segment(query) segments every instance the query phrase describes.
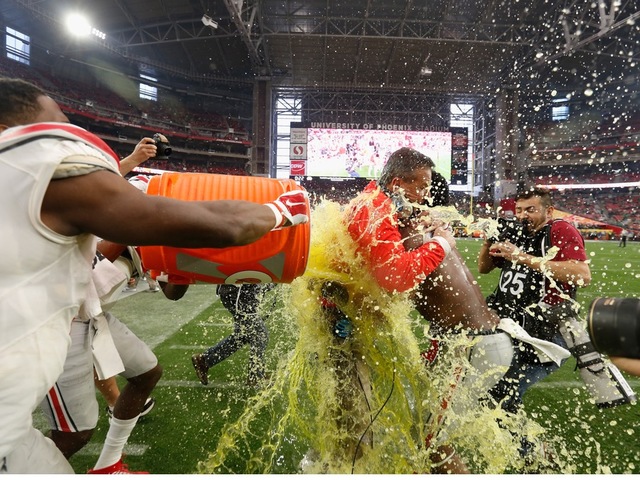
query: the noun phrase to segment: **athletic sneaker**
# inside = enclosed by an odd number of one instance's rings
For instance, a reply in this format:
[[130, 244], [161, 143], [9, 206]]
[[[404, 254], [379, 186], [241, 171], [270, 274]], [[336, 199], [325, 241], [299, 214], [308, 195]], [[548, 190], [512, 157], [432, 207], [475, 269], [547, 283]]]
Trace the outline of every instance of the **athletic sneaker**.
[[141, 472], [131, 471], [129, 470], [128, 465], [123, 463], [122, 458], [117, 462], [110, 466], [99, 469], [92, 469], [87, 472], [87, 474], [147, 474], [150, 472], [139, 471]]
[[[155, 405], [155, 400], [153, 397], [149, 397], [146, 401], [140, 414], [140, 417], [142, 417], [149, 413], [154, 407]], [[113, 418], [113, 410], [108, 404], [106, 408], [109, 418]]]
[[208, 385], [208, 368], [205, 361], [204, 355], [200, 354], [194, 354], [192, 357], [192, 362], [197, 376], [200, 381], [203, 385]]
[[149, 277], [150, 278], [146, 278], [149, 287], [148, 291], [153, 293], [158, 292], [161, 290], [161, 289], [157, 281]]

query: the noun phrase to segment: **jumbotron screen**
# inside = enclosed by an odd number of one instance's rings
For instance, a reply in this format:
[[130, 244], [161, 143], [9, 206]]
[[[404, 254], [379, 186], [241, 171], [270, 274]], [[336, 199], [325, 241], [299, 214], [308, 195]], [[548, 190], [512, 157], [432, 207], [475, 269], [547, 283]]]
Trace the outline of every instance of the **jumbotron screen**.
[[[291, 154], [291, 176], [323, 177], [336, 178], [346, 177], [378, 179], [389, 156], [398, 149], [404, 147], [413, 148], [430, 157], [435, 162], [435, 170], [442, 174], [450, 182], [453, 152], [452, 145], [461, 143], [461, 132], [443, 131], [372, 130], [362, 129], [318, 128], [296, 128], [292, 127]], [[466, 130], [465, 128], [463, 144], [466, 149]]]

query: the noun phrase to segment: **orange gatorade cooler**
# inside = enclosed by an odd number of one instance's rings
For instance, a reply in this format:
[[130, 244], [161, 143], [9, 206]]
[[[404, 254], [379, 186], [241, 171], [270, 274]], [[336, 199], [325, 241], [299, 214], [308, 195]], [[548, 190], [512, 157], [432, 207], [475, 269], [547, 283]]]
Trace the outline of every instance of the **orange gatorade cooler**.
[[[256, 242], [248, 245], [223, 248], [200, 248], [196, 249], [161, 246], [144, 246], [139, 249], [144, 268], [150, 271], [154, 279], [161, 272], [168, 275], [169, 282], [182, 284], [203, 283], [289, 283], [304, 273], [309, 255], [310, 233], [310, 222], [292, 227], [270, 232]], [[243, 200], [264, 203], [274, 200], [283, 193], [302, 188], [292, 180], [244, 176], [222, 175], [198, 173], [164, 173], [150, 179], [147, 195], [157, 195], [188, 201], [217, 200]]]

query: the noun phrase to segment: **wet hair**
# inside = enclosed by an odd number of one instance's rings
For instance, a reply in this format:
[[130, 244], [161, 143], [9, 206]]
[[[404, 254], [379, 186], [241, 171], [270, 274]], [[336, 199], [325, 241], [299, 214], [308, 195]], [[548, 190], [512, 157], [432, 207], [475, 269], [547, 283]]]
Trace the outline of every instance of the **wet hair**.
[[450, 202], [450, 195], [448, 182], [444, 176], [438, 172], [432, 169], [432, 179], [430, 192], [431, 194], [431, 206], [448, 206]]
[[433, 169], [434, 163], [431, 158], [411, 148], [404, 147], [397, 150], [390, 155], [388, 160], [383, 169], [378, 184], [384, 188], [396, 177], [406, 181], [414, 180], [415, 175], [415, 171], [420, 169], [429, 168]]
[[516, 201], [530, 199], [534, 197], [539, 197], [541, 200], [541, 204], [544, 208], [553, 207], [553, 202], [551, 196], [550, 191], [546, 189], [537, 187], [532, 187], [532, 188], [519, 192], [516, 196]]
[[39, 97], [46, 95], [40, 88], [32, 84], [22, 80], [3, 77], [0, 77], [0, 123], [10, 127], [32, 123], [34, 118], [42, 109], [41, 104], [37, 101]]

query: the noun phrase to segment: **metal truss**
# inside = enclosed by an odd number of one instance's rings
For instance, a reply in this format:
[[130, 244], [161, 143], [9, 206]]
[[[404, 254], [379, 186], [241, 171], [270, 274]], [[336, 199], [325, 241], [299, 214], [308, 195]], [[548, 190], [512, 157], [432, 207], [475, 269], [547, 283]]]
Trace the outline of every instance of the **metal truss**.
[[[451, 96], [385, 92], [372, 93], [368, 92], [347, 92], [319, 91], [315, 89], [301, 89], [281, 88], [276, 91], [277, 98], [296, 98], [295, 102], [291, 104], [291, 113], [301, 113], [303, 122], [329, 122], [370, 124], [374, 125], [383, 124], [397, 124], [412, 125], [419, 129], [423, 126], [449, 126], [450, 116], [450, 104], [461, 99]], [[285, 104], [280, 110], [286, 110], [286, 102], [281, 102]], [[473, 101], [465, 98], [464, 102]]]
[[[222, 83], [236, 84], [241, 83], [252, 84], [254, 79], [242, 79], [210, 74], [199, 74], [192, 70], [191, 71], [179, 68], [174, 65], [145, 57], [141, 57], [131, 52], [132, 47], [155, 45], [153, 44], [185, 42], [210, 38], [212, 34], [210, 27], [204, 26], [199, 18], [193, 20], [165, 22], [152, 25], [138, 26], [134, 25], [130, 28], [110, 33], [108, 38], [91, 37], [91, 41], [112, 53], [135, 62], [157, 68], [165, 72], [186, 78], [197, 83], [217, 82]], [[52, 17], [42, 6], [41, 0], [13, 0], [27, 9], [38, 18], [52, 24], [58, 28], [63, 28], [60, 19]], [[216, 33], [216, 38], [223, 36], [233, 37], [237, 36], [237, 31], [221, 28]], [[133, 20], [126, 10], [125, 4], [119, 1], [118, 5], [132, 23]], [[194, 65], [187, 50], [184, 50], [192, 65]]]
[[633, 30], [635, 25], [640, 18], [640, 12], [634, 4], [635, 0], [601, 0], [594, 2], [587, 0], [563, 0], [548, 10], [548, 15], [540, 20], [540, 27], [532, 39], [535, 49], [533, 58], [528, 58], [524, 68], [537, 68], [555, 66], [555, 61], [579, 52], [584, 52], [597, 56], [607, 56], [633, 62], [640, 60], [639, 49], [640, 44], [638, 37], [623, 33], [624, 29]]
[[409, 18], [397, 19], [371, 18], [351, 18], [317, 15], [298, 15], [292, 12], [288, 14], [270, 15], [265, 18], [263, 36], [297, 35], [331, 37], [381, 38], [388, 39], [419, 39], [423, 40], [514, 45], [530, 45], [529, 39], [533, 37], [534, 25], [501, 25], [493, 23], [471, 23], [459, 21], [440, 21], [414, 20]]

